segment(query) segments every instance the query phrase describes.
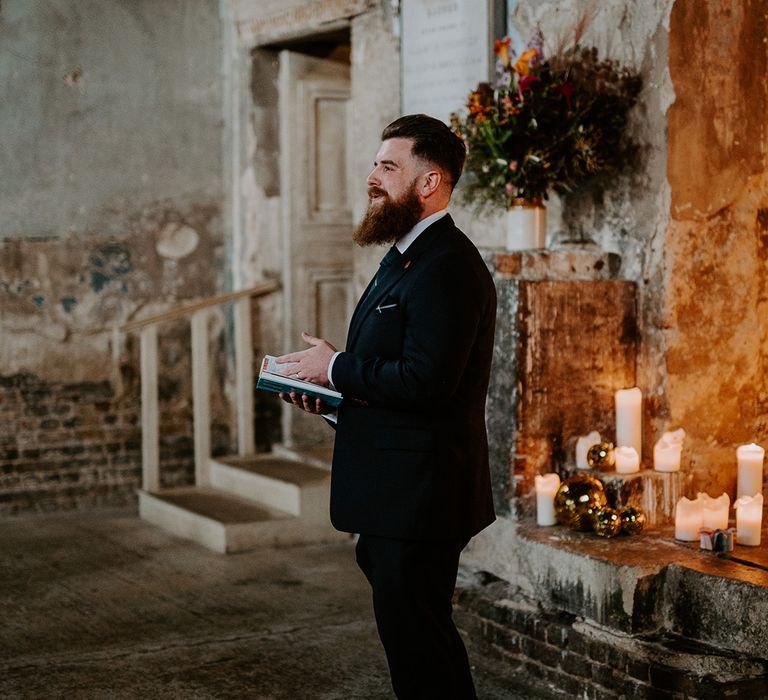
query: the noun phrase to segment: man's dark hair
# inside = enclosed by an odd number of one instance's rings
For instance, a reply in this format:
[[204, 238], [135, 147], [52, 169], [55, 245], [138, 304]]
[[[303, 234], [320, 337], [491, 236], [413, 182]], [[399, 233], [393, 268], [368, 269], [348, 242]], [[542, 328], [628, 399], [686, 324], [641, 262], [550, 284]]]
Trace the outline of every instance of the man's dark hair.
[[412, 154], [439, 168], [449, 176], [452, 191], [461, 175], [466, 157], [466, 150], [463, 140], [452, 132], [446, 124], [435, 118], [422, 114], [403, 116], [389, 124], [382, 133], [382, 141], [394, 138], [405, 138], [413, 140], [412, 149]]

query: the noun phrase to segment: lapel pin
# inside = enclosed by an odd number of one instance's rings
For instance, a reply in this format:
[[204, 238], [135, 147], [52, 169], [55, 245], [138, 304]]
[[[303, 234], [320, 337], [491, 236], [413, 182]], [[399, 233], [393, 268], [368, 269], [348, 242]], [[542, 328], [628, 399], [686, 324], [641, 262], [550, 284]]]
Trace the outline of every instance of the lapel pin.
[[405, 262], [404, 267], [403, 269], [407, 269], [409, 268], [411, 264], [411, 260], [410, 259]]

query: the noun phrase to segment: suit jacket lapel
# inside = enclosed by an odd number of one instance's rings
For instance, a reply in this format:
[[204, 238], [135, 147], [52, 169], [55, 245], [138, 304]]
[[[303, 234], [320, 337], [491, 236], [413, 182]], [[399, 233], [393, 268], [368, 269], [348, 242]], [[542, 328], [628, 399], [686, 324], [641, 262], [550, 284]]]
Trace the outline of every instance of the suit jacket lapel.
[[391, 288], [410, 270], [414, 267], [419, 256], [432, 245], [432, 241], [445, 226], [454, 226], [450, 215], [446, 215], [423, 231], [407, 249], [398, 264], [388, 269], [375, 287], [372, 280], [358, 303], [351, 319], [347, 342], [347, 349], [353, 348], [363, 322], [368, 315], [372, 312]]

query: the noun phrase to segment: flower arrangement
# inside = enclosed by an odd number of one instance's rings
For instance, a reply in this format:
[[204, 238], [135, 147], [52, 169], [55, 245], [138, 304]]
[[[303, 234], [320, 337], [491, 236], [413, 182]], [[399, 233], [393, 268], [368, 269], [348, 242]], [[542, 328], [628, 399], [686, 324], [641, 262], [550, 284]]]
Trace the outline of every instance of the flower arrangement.
[[628, 114], [641, 88], [640, 76], [613, 61], [599, 58], [597, 48], [582, 48], [577, 42], [569, 49], [560, 49], [549, 59], [544, 58], [542, 32], [537, 32], [519, 57], [511, 47], [509, 37], [495, 42], [496, 72], [494, 84], [481, 83], [469, 94], [465, 114], [452, 116], [452, 129], [465, 140], [468, 151], [465, 171], [472, 175], [464, 189], [464, 198], [473, 203], [494, 203], [507, 207], [518, 198], [540, 203], [551, 189], [561, 194], [575, 192], [596, 177], [616, 173], [626, 161], [632, 145], [625, 135]]

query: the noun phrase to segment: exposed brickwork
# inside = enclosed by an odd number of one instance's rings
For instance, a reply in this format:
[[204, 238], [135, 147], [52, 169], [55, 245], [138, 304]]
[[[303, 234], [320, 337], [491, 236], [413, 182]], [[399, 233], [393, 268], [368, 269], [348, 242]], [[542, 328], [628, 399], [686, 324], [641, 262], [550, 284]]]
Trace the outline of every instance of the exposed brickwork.
[[[768, 661], [737, 659], [719, 651], [672, 637], [628, 637], [603, 631], [591, 634], [577, 616], [557, 611], [543, 611], [528, 603], [520, 593], [513, 590], [504, 582], [485, 573], [483, 584], [457, 592], [455, 616], [460, 627], [468, 636], [476, 654], [493, 657], [499, 661], [498, 670], [519, 681], [521, 672], [529, 677], [537, 694], [554, 698], [582, 698], [586, 700], [646, 700], [681, 699], [719, 700], [724, 697], [736, 700], [751, 700], [768, 697]], [[741, 676], [732, 670], [735, 662], [747, 663], [754, 673]]]
[[[103, 506], [121, 506], [135, 503], [135, 490], [141, 485], [141, 438], [138, 387], [118, 397], [110, 382], [48, 383], [30, 374], [19, 374], [0, 378], [0, 515], [28, 512], [45, 512]], [[177, 417], [175, 423], [164, 427], [160, 448], [163, 484], [169, 486], [190, 483], [193, 472], [192, 430], [189, 419]], [[214, 444], [228, 441], [229, 436], [221, 425], [214, 432]]]

